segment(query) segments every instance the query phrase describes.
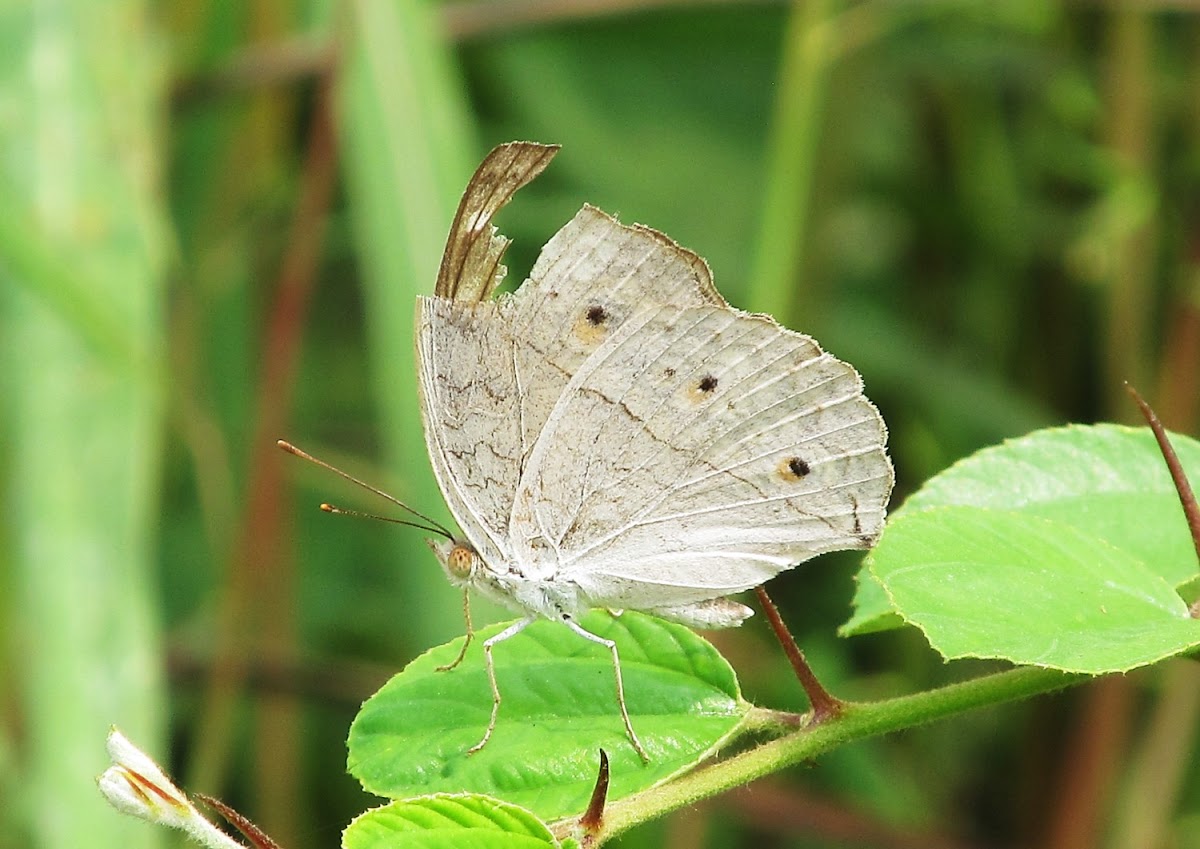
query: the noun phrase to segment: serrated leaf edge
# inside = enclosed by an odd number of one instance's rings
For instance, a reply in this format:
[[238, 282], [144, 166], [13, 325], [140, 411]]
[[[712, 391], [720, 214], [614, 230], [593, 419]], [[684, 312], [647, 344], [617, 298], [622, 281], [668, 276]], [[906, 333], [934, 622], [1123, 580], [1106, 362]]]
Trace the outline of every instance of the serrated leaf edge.
[[[484, 794], [463, 792], [459, 793], [436, 793], [390, 800], [383, 804], [367, 810], [355, 817], [343, 830], [342, 844], [344, 848], [346, 834], [362, 820], [375, 816], [388, 809], [425, 802], [458, 802], [473, 801], [482, 802], [490, 806], [492, 811], [511, 809], [521, 812], [541, 825], [544, 830], [548, 846], [558, 847], [560, 845], [547, 824], [535, 813], [519, 805]], [[476, 831], [476, 827], [448, 820], [447, 831], [454, 830], [451, 826], [458, 825], [463, 832]], [[506, 833], [506, 829], [497, 826], [496, 833]], [[523, 835], [531, 837], [539, 837], [542, 835]], [[492, 824], [500, 826], [493, 818]]]
[[[889, 585], [875, 570], [873, 555], [865, 558], [864, 567], [868, 569], [872, 578], [882, 587], [891, 605], [891, 613], [899, 617], [904, 623], [917, 629], [931, 646], [946, 662], [969, 659], [1002, 661], [1017, 667], [1035, 667], [1067, 673], [1091, 675], [1097, 677], [1110, 674], [1124, 674], [1133, 670], [1153, 665], [1166, 659], [1183, 655], [1200, 646], [1200, 636], [1194, 643], [1178, 651], [1164, 653], [1121, 669], [1099, 670], [1071, 668], [1064, 665], [1051, 663], [1018, 663], [998, 654], [968, 652], [948, 654], [936, 645], [924, 627], [899, 608]], [[907, 512], [906, 517], [932, 513], [967, 510], [991, 514], [1006, 514], [1019, 517], [1023, 520], [1055, 527], [1067, 528], [1076, 533], [1081, 533], [1079, 529], [1069, 524], [1029, 514], [1019, 510], [999, 510], [968, 505], [941, 505]], [[1101, 537], [1090, 537], [1102, 546], [1135, 560], [1144, 566], [1150, 579], [1160, 582], [1165, 589], [1177, 595], [1176, 589], [1151, 570], [1148, 566], [1129, 551], [1114, 545]]]

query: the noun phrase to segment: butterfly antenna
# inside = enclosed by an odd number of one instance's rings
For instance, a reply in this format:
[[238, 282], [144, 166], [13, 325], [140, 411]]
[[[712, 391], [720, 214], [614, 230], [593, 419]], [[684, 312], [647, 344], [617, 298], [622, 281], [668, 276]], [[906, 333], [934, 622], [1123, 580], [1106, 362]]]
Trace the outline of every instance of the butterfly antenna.
[[277, 445], [285, 451], [320, 466], [365, 489], [381, 497], [413, 515], [427, 524], [422, 525], [404, 520], [385, 517], [339, 508], [326, 504], [320, 506], [326, 512], [372, 518], [413, 527], [445, 536], [448, 540], [454, 540], [456, 536], [437, 521], [413, 508], [386, 492], [361, 480], [338, 468], [309, 454], [290, 443], [283, 440], [277, 440]]
[[[336, 515], [343, 515], [359, 518], [375, 520], [412, 527], [436, 535], [446, 535], [446, 531], [440, 527], [434, 527], [416, 522], [398, 518], [363, 512], [326, 503], [322, 503], [319, 508], [325, 512]], [[448, 536], [449, 539], [454, 539]]]

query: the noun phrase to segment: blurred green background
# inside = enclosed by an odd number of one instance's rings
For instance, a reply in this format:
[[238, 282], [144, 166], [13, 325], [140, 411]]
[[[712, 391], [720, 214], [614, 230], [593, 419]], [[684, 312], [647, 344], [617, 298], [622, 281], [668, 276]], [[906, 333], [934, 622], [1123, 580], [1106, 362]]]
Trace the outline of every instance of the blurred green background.
[[[110, 722], [163, 761], [188, 789], [222, 796], [292, 849], [336, 846], [341, 828], [371, 802], [344, 773], [344, 736], [359, 703], [411, 657], [462, 632], [459, 602], [416, 532], [319, 514], [321, 500], [383, 511], [331, 475], [282, 455], [272, 443], [284, 436], [445, 519], [419, 430], [411, 344], [414, 295], [430, 291], [453, 207], [474, 166], [492, 144], [516, 138], [563, 143], [564, 153], [502, 215], [512, 279], [521, 280], [543, 243], [584, 201], [661, 230], [708, 258], [721, 291], [739, 307], [770, 312], [858, 366], [890, 426], [900, 499], [931, 474], [976, 448], [1050, 423], [1132, 418], [1120, 381], [1134, 380], [1174, 429], [1196, 433], [1200, 344], [1200, 18], [1190, 3], [906, 0], [711, 3], [543, 0], [152, 3], [130, 0], [0, 0], [0, 778], [0, 847], [167, 846], [174, 838], [108, 810], [94, 787]], [[1181, 663], [847, 748], [804, 771], [779, 776], [627, 836], [622, 847], [1200, 847], [1200, 776], [1192, 765], [1200, 675]], [[898, 632], [840, 641], [857, 559], [830, 557], [778, 578], [770, 588], [826, 682], [849, 699], [897, 694], [988, 670], [984, 664], [943, 666], [914, 633]], [[802, 696], [761, 620], [716, 638], [758, 704], [802, 710]]]

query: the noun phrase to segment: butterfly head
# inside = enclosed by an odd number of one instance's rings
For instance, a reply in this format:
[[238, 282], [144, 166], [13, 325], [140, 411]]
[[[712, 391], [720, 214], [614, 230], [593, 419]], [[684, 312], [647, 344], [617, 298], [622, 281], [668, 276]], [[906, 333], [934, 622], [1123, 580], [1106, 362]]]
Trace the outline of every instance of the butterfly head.
[[430, 540], [426, 542], [434, 552], [452, 584], [460, 586], [471, 582], [481, 562], [478, 554], [468, 543], [452, 539]]

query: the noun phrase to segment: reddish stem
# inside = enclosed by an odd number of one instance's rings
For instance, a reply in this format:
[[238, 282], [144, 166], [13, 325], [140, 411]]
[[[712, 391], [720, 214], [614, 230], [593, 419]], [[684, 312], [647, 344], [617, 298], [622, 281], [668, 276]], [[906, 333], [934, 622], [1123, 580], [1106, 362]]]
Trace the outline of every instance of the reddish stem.
[[772, 628], [808, 698], [812, 709], [812, 722], [818, 723], [841, 714], [844, 703], [827, 691], [818, 679], [806, 660], [804, 655], [781, 618], [777, 608], [761, 585], [755, 590], [768, 621]]
[[195, 793], [195, 797], [221, 814], [223, 818], [238, 829], [252, 844], [257, 849], [281, 849], [280, 845], [251, 821], [239, 812], [216, 798], [202, 793]]

